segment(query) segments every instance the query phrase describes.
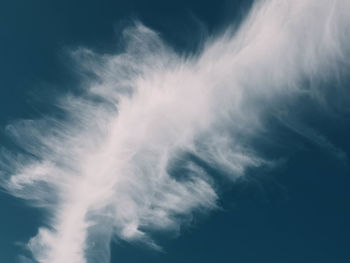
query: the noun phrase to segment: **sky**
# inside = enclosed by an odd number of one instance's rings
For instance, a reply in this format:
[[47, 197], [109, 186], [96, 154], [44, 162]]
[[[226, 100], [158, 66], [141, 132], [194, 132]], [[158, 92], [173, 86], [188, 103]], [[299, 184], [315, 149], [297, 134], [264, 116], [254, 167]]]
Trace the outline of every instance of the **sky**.
[[350, 148], [349, 132], [350, 34], [350, 3], [346, 0], [300, 0], [290, 1], [270, 0], [184, 1], [161, 0], [41, 1], [6, 0], [0, 2], [0, 93], [0, 262], [35, 263], [199, 262], [276, 263], [345, 263], [350, 262], [349, 243], [350, 197], [349, 156]]

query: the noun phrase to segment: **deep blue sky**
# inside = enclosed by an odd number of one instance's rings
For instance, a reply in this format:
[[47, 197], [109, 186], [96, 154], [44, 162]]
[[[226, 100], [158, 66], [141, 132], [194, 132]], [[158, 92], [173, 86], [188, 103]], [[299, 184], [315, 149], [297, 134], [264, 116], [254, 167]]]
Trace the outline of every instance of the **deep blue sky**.
[[[137, 246], [124, 243], [113, 245], [112, 262], [159, 262], [166, 263], [185, 262], [290, 263], [350, 263], [350, 223], [350, 179], [347, 164], [331, 155], [325, 150], [287, 129], [276, 125], [276, 138], [284, 147], [266, 148], [263, 142], [258, 145], [265, 154], [277, 156], [288, 151], [288, 160], [276, 169], [249, 170], [248, 176], [225, 190], [222, 194], [221, 202], [222, 210], [211, 214], [196, 216], [191, 224], [183, 229], [180, 236], [160, 238], [165, 251], [161, 253]], [[193, 52], [205, 34], [214, 34], [233, 21], [239, 21], [249, 8], [249, 1], [182, 0], [178, 1], [152, 0], [126, 1], [89, 0], [81, 1], [5, 0], [0, 2], [0, 85], [1, 89], [0, 104], [0, 127], [15, 119], [40, 116], [40, 111], [45, 105], [36, 101], [36, 92], [49, 97], [52, 91], [72, 89], [76, 80], [67, 63], [65, 49], [84, 46], [103, 52], [113, 52], [118, 38], [118, 29], [132, 19], [138, 19], [148, 26], [158, 31], [179, 52]], [[4, 193], [0, 193], [0, 262], [15, 262], [16, 256], [23, 253], [20, 243], [24, 243], [36, 233], [37, 227], [43, 223], [45, 217], [38, 209], [32, 208], [22, 201], [15, 199]], [[332, 120], [325, 114], [320, 114], [318, 120], [307, 108], [301, 111], [307, 121], [311, 122], [347, 153], [350, 151], [350, 142], [347, 137], [350, 123], [343, 120]], [[12, 146], [2, 133], [1, 145]]]

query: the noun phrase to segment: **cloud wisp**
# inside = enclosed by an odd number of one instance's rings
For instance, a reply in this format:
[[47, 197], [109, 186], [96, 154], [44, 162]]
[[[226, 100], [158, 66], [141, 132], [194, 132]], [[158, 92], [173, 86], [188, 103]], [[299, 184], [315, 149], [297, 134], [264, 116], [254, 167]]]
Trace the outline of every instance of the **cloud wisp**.
[[[125, 29], [123, 36], [125, 43], [125, 49], [116, 55], [97, 54], [90, 50], [81, 48], [72, 53], [80, 69], [90, 74], [82, 82], [83, 90], [80, 95], [65, 95], [57, 100], [57, 105], [64, 117], [51, 116], [37, 120], [21, 120], [8, 125], [7, 131], [21, 148], [19, 152], [2, 151], [2, 185], [11, 194], [31, 201], [47, 210], [50, 215], [49, 220], [27, 244], [35, 261], [41, 263], [62, 263], [109, 262], [109, 245], [114, 237], [128, 241], [141, 242], [159, 250], [158, 244], [152, 239], [152, 231], [176, 231], [187, 218], [196, 211], [209, 211], [217, 207], [218, 191], [215, 185], [215, 177], [196, 162], [186, 161], [184, 156], [189, 153], [226, 174], [232, 180], [242, 176], [248, 167], [257, 167], [268, 162], [251, 147], [249, 140], [265, 128], [264, 118], [285, 103], [304, 94], [316, 98], [323, 97], [323, 90], [317, 88], [319, 83], [330, 78], [336, 79], [347, 66], [350, 36], [350, 2], [346, 0], [297, 0], [291, 1], [268, 0], [256, 2], [247, 17], [238, 30], [228, 28], [223, 34], [208, 39], [202, 50], [191, 56], [181, 56], [164, 43], [158, 34], [140, 24]], [[178, 160], [183, 167], [182, 174], [172, 173]], [[306, 81], [312, 84], [307, 88], [302, 84]]]

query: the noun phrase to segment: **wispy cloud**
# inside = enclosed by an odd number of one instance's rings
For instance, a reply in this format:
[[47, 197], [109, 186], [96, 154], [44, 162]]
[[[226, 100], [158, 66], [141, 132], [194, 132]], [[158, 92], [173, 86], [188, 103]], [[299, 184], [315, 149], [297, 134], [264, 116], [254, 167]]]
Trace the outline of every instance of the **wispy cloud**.
[[[180, 56], [164, 43], [158, 34], [138, 23], [124, 31], [125, 49], [114, 55], [103, 55], [81, 48], [73, 52], [80, 69], [90, 75], [83, 80], [83, 92], [79, 95], [65, 95], [58, 99], [57, 107], [64, 113], [64, 117], [51, 116], [38, 120], [22, 120], [13, 123], [6, 128], [22, 150], [16, 153], [2, 152], [3, 186], [13, 195], [30, 200], [48, 210], [51, 216], [47, 226], [39, 229], [38, 234], [29, 241], [28, 246], [37, 262], [64, 263], [109, 262], [109, 243], [114, 236], [124, 240], [143, 242], [154, 248], [159, 248], [151, 236], [152, 231], [176, 230], [184, 220], [194, 212], [215, 209], [218, 196], [214, 176], [196, 162], [185, 162], [182, 176], [171, 173], [174, 160], [181, 160], [186, 153], [190, 153], [226, 174], [232, 180], [243, 175], [248, 167], [257, 167], [266, 162], [249, 144], [249, 140], [263, 130], [264, 117], [287, 100], [303, 93], [312, 94], [321, 92], [314, 87], [306, 89], [301, 86], [305, 79], [321, 81], [336, 75], [348, 59], [350, 35], [350, 2], [346, 0], [296, 0], [292, 1], [268, 0], [257, 1], [238, 31], [229, 28], [222, 35], [208, 39], [202, 50], [192, 56]], [[321, 135], [311, 136], [319, 141], [325, 141]]]

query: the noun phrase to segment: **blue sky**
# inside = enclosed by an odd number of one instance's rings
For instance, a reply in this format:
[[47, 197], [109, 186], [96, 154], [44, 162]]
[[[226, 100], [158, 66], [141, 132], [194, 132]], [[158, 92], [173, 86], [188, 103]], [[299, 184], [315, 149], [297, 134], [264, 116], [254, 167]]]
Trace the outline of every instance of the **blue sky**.
[[348, 156], [350, 149], [348, 134], [350, 124], [348, 111], [350, 6], [346, 0], [335, 0], [280, 2], [275, 0], [255, 1], [106, 1], [16, 1], [4, 1], [0, 4], [1, 60], [0, 82], [1, 170], [0, 262], [38, 263], [147, 262], [194, 262], [345, 263], [350, 261], [348, 248], [350, 232], [349, 221], [350, 182]]

